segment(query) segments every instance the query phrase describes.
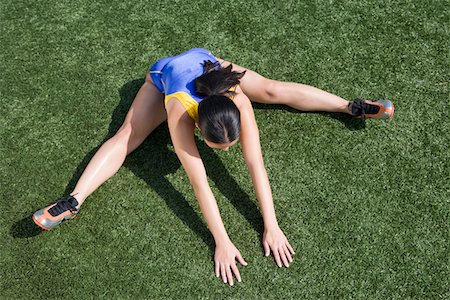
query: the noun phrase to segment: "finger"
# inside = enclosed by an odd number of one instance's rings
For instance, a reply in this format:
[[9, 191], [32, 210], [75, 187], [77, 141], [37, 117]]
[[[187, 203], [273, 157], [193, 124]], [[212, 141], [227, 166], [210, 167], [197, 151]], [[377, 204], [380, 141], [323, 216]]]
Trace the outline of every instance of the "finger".
[[293, 256], [294, 254], [295, 256], [295, 252], [291, 245], [290, 246], [289, 242], [285, 242], [287, 243], [288, 250], [289, 249]]
[[234, 263], [233, 265], [232, 263], [231, 268], [234, 274], [238, 281], [239, 282], [241, 282], [241, 277], [238, 269], [236, 265]]
[[286, 245], [283, 245], [283, 248], [287, 258], [290, 263], [292, 263], [293, 260], [289, 251]]
[[272, 247], [272, 252], [274, 256], [276, 263], [279, 266], [277, 267], [281, 267], [282, 266], [280, 256], [277, 250], [275, 248], [275, 251]]
[[227, 277], [225, 267], [223, 264], [220, 265], [221, 275], [224, 283], [227, 283]]
[[265, 256], [269, 256], [270, 252], [270, 248], [267, 242], [264, 242], [263, 245], [264, 246]]
[[284, 265], [284, 266], [289, 267], [289, 263], [286, 256], [283, 248], [282, 247], [278, 249], [278, 251], [280, 255], [282, 261]]
[[219, 264], [216, 260], [215, 262], [215, 273], [216, 277], [219, 277]]
[[239, 252], [238, 252], [236, 256], [238, 260], [242, 265], [247, 266], [247, 262], [245, 261]]
[[226, 267], [226, 271], [228, 278], [228, 283], [232, 286], [234, 285], [233, 278], [231, 271], [230, 266], [228, 266]]

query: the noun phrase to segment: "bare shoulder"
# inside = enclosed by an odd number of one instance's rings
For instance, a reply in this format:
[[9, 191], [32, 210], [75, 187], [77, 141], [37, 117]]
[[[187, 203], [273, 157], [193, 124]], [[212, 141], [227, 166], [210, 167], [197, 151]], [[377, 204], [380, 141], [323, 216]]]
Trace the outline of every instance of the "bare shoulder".
[[[168, 100], [165, 106], [167, 111], [168, 121], [169, 127], [175, 127], [180, 128], [178, 127], [194, 128], [195, 124], [194, 120], [190, 117], [183, 105], [174, 97], [174, 98]], [[178, 125], [176, 124], [180, 125], [182, 126], [176, 126]]]
[[235, 92], [236, 94], [233, 99], [234, 103], [235, 103], [239, 110], [246, 109], [252, 109], [252, 107], [251, 103], [249, 99], [244, 93], [241, 88], [239, 84], [238, 86], [237, 84]]

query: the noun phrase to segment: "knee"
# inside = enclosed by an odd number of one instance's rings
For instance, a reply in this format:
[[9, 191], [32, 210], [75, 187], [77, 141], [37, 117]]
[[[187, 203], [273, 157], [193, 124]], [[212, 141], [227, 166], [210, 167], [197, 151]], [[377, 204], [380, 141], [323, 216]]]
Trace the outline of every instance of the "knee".
[[281, 81], [273, 80], [268, 79], [265, 84], [265, 94], [266, 100], [267, 98], [269, 102], [280, 103], [280, 100], [284, 98], [279, 96], [283, 95], [282, 94], [283, 90], [282, 82]]
[[127, 122], [125, 122], [119, 129], [116, 133], [113, 138], [118, 142], [121, 143], [128, 144], [128, 143], [132, 136], [133, 131], [131, 123]]
[[141, 138], [141, 137], [132, 126], [130, 122], [125, 122], [111, 139], [115, 145], [123, 149], [124, 147], [126, 150], [126, 155], [130, 154], [132, 152], [142, 143], [144, 139]]

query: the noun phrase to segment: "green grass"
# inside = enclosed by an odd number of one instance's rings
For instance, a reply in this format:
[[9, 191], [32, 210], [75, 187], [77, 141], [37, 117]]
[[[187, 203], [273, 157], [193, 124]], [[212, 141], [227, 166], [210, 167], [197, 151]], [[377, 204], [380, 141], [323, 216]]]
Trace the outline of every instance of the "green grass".
[[[275, 299], [357, 298], [361, 299], [408, 298], [449, 298], [450, 125], [449, 118], [449, 37], [448, 14], [449, 1], [377, 1], [373, 0], [315, 1], [196, 1], [197, 6], [188, 1], [4, 1], [0, 1], [0, 138], [0, 241], [0, 298], [41, 299], [72, 298], [268, 298]], [[270, 178], [279, 223], [298, 254], [289, 269], [278, 269], [272, 259], [263, 257], [261, 243], [262, 221], [251, 183], [238, 147], [227, 152], [213, 151], [198, 141], [228, 234], [250, 265], [239, 268], [244, 281], [231, 289], [213, 275], [214, 244], [184, 172], [175, 155], [165, 126], [158, 128], [137, 151], [130, 155], [119, 172], [88, 199], [77, 220], [40, 234], [30, 225], [30, 214], [71, 190], [96, 149], [119, 128], [148, 68], [156, 59], [195, 47], [206, 47], [218, 56], [253, 69], [270, 78], [309, 84], [350, 99], [358, 97], [394, 99], [397, 114], [389, 124], [370, 120], [364, 124], [337, 114], [301, 113], [279, 106], [255, 105], [266, 167]]]

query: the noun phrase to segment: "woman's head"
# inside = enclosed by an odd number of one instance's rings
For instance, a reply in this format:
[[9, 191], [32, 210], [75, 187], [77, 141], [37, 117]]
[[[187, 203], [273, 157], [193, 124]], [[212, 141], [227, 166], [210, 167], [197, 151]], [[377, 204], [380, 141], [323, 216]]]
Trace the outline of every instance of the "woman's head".
[[206, 96], [200, 103], [198, 109], [198, 126], [202, 134], [209, 143], [213, 145], [232, 145], [238, 139], [240, 132], [240, 113], [236, 105], [229, 97], [234, 95], [236, 92], [228, 90], [232, 87], [238, 84], [240, 79], [244, 76], [245, 72], [240, 73], [232, 71], [232, 65], [222, 69], [219, 64], [207, 60], [204, 64], [205, 69], [204, 74], [199, 77], [195, 80], [195, 84], [197, 93], [202, 96]]
[[216, 144], [224, 144], [232, 142], [238, 138], [240, 133], [240, 112], [232, 100], [226, 96], [216, 95], [209, 96], [200, 103], [198, 110], [199, 113], [198, 126], [205, 139]]

